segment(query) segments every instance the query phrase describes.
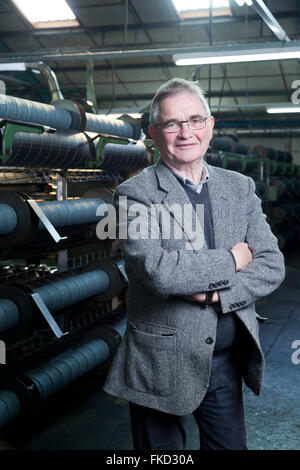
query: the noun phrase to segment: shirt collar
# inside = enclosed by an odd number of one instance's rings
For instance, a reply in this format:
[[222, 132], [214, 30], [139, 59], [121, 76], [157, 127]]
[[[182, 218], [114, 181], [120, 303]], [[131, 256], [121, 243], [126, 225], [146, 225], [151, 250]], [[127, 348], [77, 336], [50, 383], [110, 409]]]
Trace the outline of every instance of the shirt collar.
[[207, 167], [203, 164], [203, 169], [202, 178], [197, 187], [196, 186], [192, 181], [178, 173], [178, 172], [168, 167], [170, 170], [177, 178], [182, 184], [187, 186], [195, 191], [195, 192], [200, 193], [202, 189], [203, 184], [207, 182], [210, 179]]

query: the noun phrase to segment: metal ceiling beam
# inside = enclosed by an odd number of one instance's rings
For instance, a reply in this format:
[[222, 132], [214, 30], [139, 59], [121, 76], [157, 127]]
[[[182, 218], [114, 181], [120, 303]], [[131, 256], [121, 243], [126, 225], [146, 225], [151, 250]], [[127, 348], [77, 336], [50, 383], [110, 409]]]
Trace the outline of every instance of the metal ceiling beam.
[[[0, 53], [0, 63], [17, 63], [22, 62], [45, 61], [45, 62], [54, 61], [87, 60], [85, 59], [101, 60], [124, 59], [132, 57], [143, 57], [198, 53], [203, 54], [230, 53], [234, 46], [223, 46], [219, 47], [215, 46], [205, 47], [191, 45], [157, 48], [149, 48], [125, 50], [62, 50], [56, 51], [48, 50], [25, 52]], [[289, 42], [284, 42], [280, 44], [278, 42], [258, 43], [241, 43], [235, 44], [234, 49], [239, 49], [241, 53], [250, 50], [257, 50], [264, 49], [270, 52], [278, 51], [278, 49], [286, 51], [295, 51], [300, 53], [300, 40], [296, 40]]]
[[[253, 97], [284, 96], [286, 99], [286, 92], [283, 88], [279, 90], [249, 90], [247, 97]], [[126, 94], [120, 95], [122, 94], [116, 94], [116, 101], [129, 101], [133, 99], [133, 98], [138, 101], [151, 101], [153, 97], [153, 93], [134, 93], [131, 97]], [[86, 90], [86, 87], [82, 85], [80, 85], [71, 88], [67, 86], [60, 86], [61, 90], [64, 95], [69, 96], [76, 91], [84, 95]], [[235, 90], [229, 91], [227, 90], [222, 93], [222, 98], [245, 97], [245, 90]], [[106, 102], [111, 100], [111, 96], [98, 94], [96, 98], [102, 102]], [[40, 95], [49, 94], [49, 90], [45, 88], [40, 89], [36, 88], [36, 92]], [[219, 91], [211, 91], [210, 95], [212, 99], [221, 97]], [[18, 92], [19, 88], [14, 87], [7, 84], [9, 87], [9, 94], [13, 94]]]
[[285, 137], [283, 138], [290, 137], [300, 137], [300, 129], [296, 129], [292, 130], [287, 128], [282, 128], [284, 129], [257, 129], [253, 130], [241, 129], [236, 130], [237, 135], [240, 137], [254, 138], [265, 137], [274, 137], [272, 138], [281, 137]]
[[232, 116], [232, 120], [228, 120], [228, 114], [224, 113], [222, 114], [222, 118], [227, 120], [216, 120], [215, 125], [215, 129], [221, 129], [223, 130], [231, 128], [249, 129], [249, 125], [252, 128], [266, 128], [266, 126], [274, 128], [282, 128], [286, 129], [288, 127], [292, 128], [293, 127], [300, 128], [300, 119], [288, 120], [290, 121], [285, 120], [275, 119], [269, 120], [261, 118], [262, 119], [258, 119], [259, 115], [255, 115], [248, 117], [245, 115], [239, 117], [242, 119], [235, 119]]
[[271, 12], [267, 7], [262, 0], [252, 0], [253, 4], [253, 6], [257, 12], [259, 14], [266, 24], [280, 41], [287, 41], [287, 42], [291, 41], [291, 40]]

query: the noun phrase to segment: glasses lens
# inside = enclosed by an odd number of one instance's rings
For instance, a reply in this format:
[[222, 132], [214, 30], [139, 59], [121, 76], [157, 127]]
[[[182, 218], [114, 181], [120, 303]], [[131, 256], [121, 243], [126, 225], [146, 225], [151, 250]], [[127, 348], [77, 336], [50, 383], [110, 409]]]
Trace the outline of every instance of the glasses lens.
[[180, 130], [181, 124], [180, 122], [176, 121], [171, 121], [173, 122], [169, 122], [163, 125], [163, 128], [164, 132], [170, 133], [174, 132], [178, 132]]
[[190, 119], [186, 121], [172, 121], [167, 123], [161, 124], [164, 132], [167, 133], [177, 132], [181, 130], [181, 128], [182, 124], [186, 122], [190, 129], [194, 130], [198, 130], [204, 128], [206, 125], [207, 118], [197, 117], [196, 118]]
[[191, 119], [187, 121], [188, 125], [191, 129], [196, 130], [204, 128], [206, 125], [206, 118], [199, 118], [201, 117], [197, 118]]

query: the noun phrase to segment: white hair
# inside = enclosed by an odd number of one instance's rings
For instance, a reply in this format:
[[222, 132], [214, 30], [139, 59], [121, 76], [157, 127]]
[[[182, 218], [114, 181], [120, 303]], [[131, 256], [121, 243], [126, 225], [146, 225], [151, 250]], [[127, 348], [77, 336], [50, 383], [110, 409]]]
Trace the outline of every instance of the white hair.
[[190, 81], [184, 79], [178, 78], [173, 78], [159, 87], [152, 101], [150, 111], [150, 124], [153, 125], [157, 124], [157, 120], [159, 109], [159, 105], [162, 100], [168, 97], [176, 94], [182, 92], [187, 92], [199, 98], [205, 109], [207, 117], [211, 117], [211, 113], [207, 102], [205, 98], [205, 93], [196, 82]]

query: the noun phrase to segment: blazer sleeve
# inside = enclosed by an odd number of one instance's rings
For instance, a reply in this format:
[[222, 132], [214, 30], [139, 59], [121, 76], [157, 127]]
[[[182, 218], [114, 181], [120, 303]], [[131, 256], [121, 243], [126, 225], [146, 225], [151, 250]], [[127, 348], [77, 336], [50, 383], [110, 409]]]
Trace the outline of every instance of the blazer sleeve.
[[[128, 181], [117, 187], [114, 197], [114, 204], [116, 209], [118, 225], [118, 236], [126, 265], [130, 267], [142, 283], [156, 295], [160, 297], [167, 297], [173, 295], [191, 295], [203, 291], [211, 290], [211, 284], [218, 281], [220, 290], [233, 285], [236, 281], [236, 272], [232, 257], [227, 249], [205, 250], [178, 250], [168, 251], [162, 247], [159, 225], [151, 208], [151, 201], [140, 186]], [[130, 225], [136, 218], [133, 214], [137, 208], [142, 209], [139, 216], [139, 221], [143, 228], [140, 238], [136, 239], [130, 230]], [[150, 224], [152, 232], [150, 233]], [[157, 231], [155, 234], [155, 226]]]
[[228, 313], [253, 303], [262, 297], [266, 296], [276, 289], [284, 279], [285, 275], [285, 268], [284, 257], [279, 249], [277, 239], [272, 232], [270, 227], [266, 220], [266, 216], [263, 212], [261, 206], [261, 201], [255, 193], [255, 184], [252, 178], [247, 177], [249, 186], [248, 190], [247, 231], [245, 240], [252, 252], [253, 259], [245, 269], [236, 273], [236, 283], [228, 288], [219, 292], [221, 307], [223, 313]]

